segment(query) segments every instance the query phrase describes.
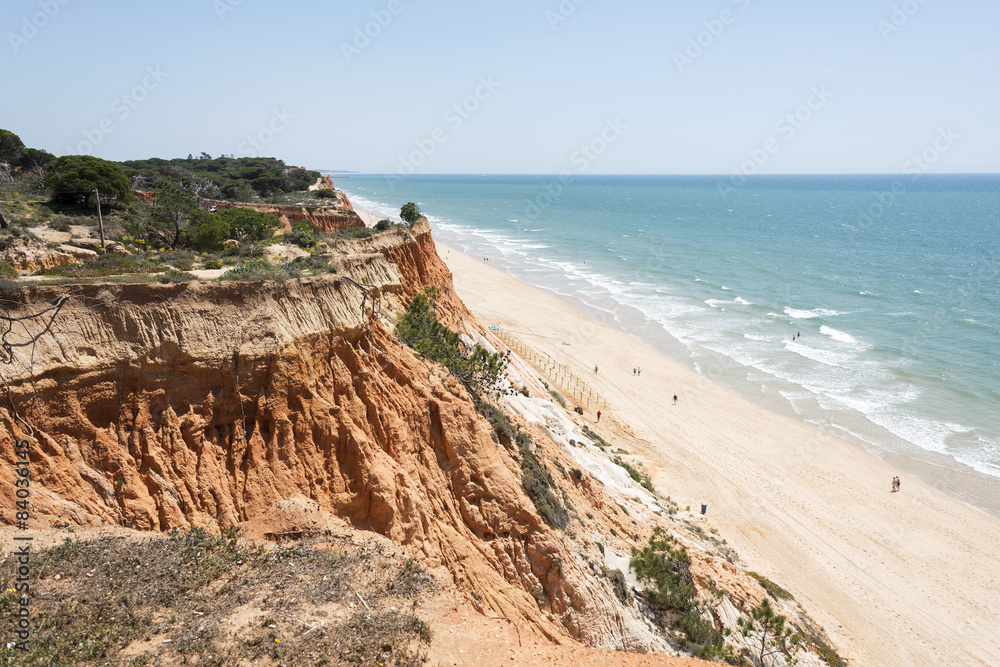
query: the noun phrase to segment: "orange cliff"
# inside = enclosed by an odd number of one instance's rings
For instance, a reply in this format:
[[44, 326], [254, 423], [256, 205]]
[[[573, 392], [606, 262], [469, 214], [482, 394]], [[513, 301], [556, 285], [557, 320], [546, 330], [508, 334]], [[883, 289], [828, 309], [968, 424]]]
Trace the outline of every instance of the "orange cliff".
[[[9, 312], [13, 318], [43, 314], [25, 320], [24, 342], [45, 331], [32, 345], [11, 348], [15, 356], [4, 372], [10, 395], [0, 408], [0, 524], [16, 525], [14, 486], [17, 442], [27, 442], [31, 458], [32, 527], [114, 524], [152, 532], [194, 528], [225, 529], [265, 516], [280, 501], [302, 495], [356, 527], [388, 536], [427, 566], [443, 568], [480, 608], [530, 628], [555, 644], [576, 643], [619, 650], [672, 652], [671, 644], [652, 628], [629, 590], [616, 589], [608, 573], [612, 555], [627, 559], [630, 547], [645, 541], [654, 525], [672, 526], [648, 503], [611, 495], [604, 482], [588, 474], [567, 474], [577, 464], [539, 427], [520, 420], [571, 515], [563, 530], [546, 524], [525, 492], [518, 446], [499, 437], [474, 407], [467, 392], [442, 368], [420, 357], [390, 333], [411, 298], [429, 287], [437, 288], [436, 313], [450, 327], [499, 347], [454, 294], [450, 272], [437, 255], [426, 220], [407, 230], [396, 230], [339, 245], [338, 273], [284, 282], [89, 284], [28, 288]], [[702, 548], [692, 562], [732, 593], [731, 613], [757, 605], [766, 593], [758, 583], [721, 557]]]
[[[145, 530], [234, 526], [267, 512], [276, 502], [301, 493], [356, 526], [388, 536], [431, 565], [446, 567], [459, 587], [474, 592], [486, 609], [531, 625], [555, 642], [574, 637], [595, 645], [636, 650], [665, 646], [617, 603], [608, 583], [575, 554], [575, 541], [544, 523], [523, 490], [516, 449], [499, 443], [462, 388], [439, 367], [420, 358], [390, 335], [391, 321], [423, 287], [437, 286], [440, 316], [454, 325], [469, 315], [451, 288], [450, 273], [434, 252], [428, 226], [423, 224], [354, 244], [335, 275], [284, 282], [79, 285], [30, 289], [12, 315], [28, 314], [67, 295], [47, 335], [37, 340], [33, 355], [18, 355], [6, 373], [12, 398], [0, 408], [0, 522], [14, 525], [15, 444], [28, 441], [32, 459], [33, 526], [113, 524]], [[583, 508], [597, 489], [586, 480], [571, 492]], [[380, 297], [384, 321], [372, 319], [372, 296]], [[343, 277], [374, 287], [367, 295]], [[544, 607], [528, 592], [544, 590]]]

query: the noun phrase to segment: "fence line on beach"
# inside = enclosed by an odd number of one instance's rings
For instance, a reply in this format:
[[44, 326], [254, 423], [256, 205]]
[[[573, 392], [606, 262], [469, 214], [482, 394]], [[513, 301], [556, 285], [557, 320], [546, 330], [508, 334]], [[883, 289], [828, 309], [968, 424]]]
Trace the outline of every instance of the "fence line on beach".
[[576, 398], [586, 408], [607, 409], [607, 401], [587, 383], [578, 376], [568, 367], [556, 361], [547, 354], [541, 353], [526, 345], [510, 333], [502, 329], [496, 328], [493, 333], [515, 351], [526, 361], [533, 364], [537, 368], [543, 370], [549, 377], [566, 395]]

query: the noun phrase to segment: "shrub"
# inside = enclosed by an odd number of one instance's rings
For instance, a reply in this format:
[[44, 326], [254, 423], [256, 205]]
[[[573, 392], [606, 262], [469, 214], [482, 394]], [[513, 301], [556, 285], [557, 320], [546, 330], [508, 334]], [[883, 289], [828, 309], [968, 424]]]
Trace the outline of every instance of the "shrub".
[[445, 366], [471, 393], [478, 394], [499, 395], [507, 362], [501, 354], [488, 352], [477, 344], [470, 347], [463, 342], [460, 336], [440, 323], [432, 312], [432, 302], [424, 295], [417, 295], [412, 301], [406, 312], [396, 325], [395, 334], [399, 339], [425, 356]]
[[203, 264], [203, 269], [221, 269], [223, 266], [223, 261], [219, 258], [212, 258], [214, 259], [206, 260]]
[[321, 199], [327, 199], [336, 198], [336, 194], [334, 190], [326, 189], [319, 189], [314, 191], [313, 192], [314, 196]]
[[290, 264], [301, 271], [311, 271], [315, 273], [337, 273], [337, 267], [329, 263], [328, 258], [320, 255], [311, 255], [308, 257], [299, 257], [292, 261]]
[[380, 232], [385, 231], [389, 229], [392, 223], [389, 219], [381, 219], [375, 224], [374, 229]]
[[265, 259], [259, 258], [256, 259], [246, 260], [235, 267], [225, 272], [218, 280], [261, 281], [270, 280], [282, 281], [286, 280], [289, 276], [281, 267], [273, 265]]
[[293, 226], [291, 231], [285, 233], [282, 238], [284, 243], [293, 244], [308, 250], [311, 250], [317, 247], [316, 234], [316, 230], [314, 226], [307, 222], [297, 222]]
[[158, 280], [162, 283], [176, 283], [197, 280], [197, 276], [190, 273], [178, 271], [171, 269], [162, 274]]
[[226, 221], [215, 214], [199, 212], [192, 216], [192, 220], [187, 229], [187, 236], [196, 249], [206, 252], [216, 251], [221, 248], [224, 241], [230, 238], [230, 229]]
[[603, 568], [603, 575], [610, 581], [615, 595], [622, 604], [626, 604], [628, 601], [629, 593], [624, 574], [619, 569], [611, 569]]
[[640, 550], [633, 547], [631, 551], [630, 569], [635, 572], [638, 580], [648, 586], [645, 592], [646, 598], [656, 614], [659, 623], [664, 627], [683, 634], [682, 646], [698, 657], [711, 660], [720, 659], [733, 664], [743, 664], [741, 660], [725, 642], [722, 632], [702, 616], [703, 609], [698, 607], [693, 576], [690, 569], [691, 561], [686, 549], [673, 537], [669, 535], [660, 527], [656, 526], [647, 546]]
[[616, 456], [612, 461], [624, 469], [632, 479], [651, 492], [655, 492], [655, 489], [648, 475], [638, 470], [627, 462]]
[[549, 393], [564, 409], [568, 407], [565, 397], [561, 393], [554, 389], [549, 389]]
[[19, 273], [17, 269], [7, 262], [0, 259], [0, 277], [9, 278], [7, 279], [15, 278], [19, 277]]
[[151, 265], [147, 260], [140, 262], [132, 258], [111, 254], [105, 254], [88, 263], [64, 265], [50, 268], [35, 273], [35, 275], [56, 276], [75, 278], [108, 277], [127, 274], [144, 274], [157, 273], [165, 271], [163, 267]]
[[413, 202], [409, 202], [401, 207], [401, 219], [412, 226], [422, 215], [417, 205]]

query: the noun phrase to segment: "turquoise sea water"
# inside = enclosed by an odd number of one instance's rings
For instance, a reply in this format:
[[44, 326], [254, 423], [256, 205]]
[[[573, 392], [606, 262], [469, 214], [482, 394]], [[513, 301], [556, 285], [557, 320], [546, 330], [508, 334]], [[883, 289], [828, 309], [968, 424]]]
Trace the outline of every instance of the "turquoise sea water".
[[739, 187], [716, 177], [639, 176], [558, 178], [553, 176], [412, 176], [402, 180], [378, 175], [334, 179], [360, 209], [396, 217], [403, 202], [416, 201], [431, 220], [435, 238], [478, 257], [490, 257], [490, 265], [584, 306], [587, 313], [627, 331], [664, 354], [696, 369], [710, 379], [776, 411], [791, 414], [859, 444], [889, 462], [994, 515], [1000, 517], [1000, 176], [859, 176], [755, 177]]

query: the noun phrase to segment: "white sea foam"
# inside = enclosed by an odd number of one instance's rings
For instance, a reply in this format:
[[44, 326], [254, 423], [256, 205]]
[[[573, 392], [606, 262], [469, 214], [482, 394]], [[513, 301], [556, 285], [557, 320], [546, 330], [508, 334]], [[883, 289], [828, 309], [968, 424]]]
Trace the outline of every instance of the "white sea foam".
[[785, 345], [785, 349], [798, 355], [806, 358], [829, 366], [845, 368], [855, 359], [854, 355], [840, 353], [813, 347], [795, 342], [786, 341]]
[[873, 347], [870, 344], [863, 342], [844, 332], [832, 328], [825, 325], [820, 326], [820, 333], [828, 336], [840, 342], [862, 349], [870, 349]]
[[754, 305], [753, 303], [746, 300], [740, 297], [736, 297], [733, 302], [742, 305]]
[[794, 319], [811, 319], [825, 317], [830, 317], [847, 314], [848, 313], [822, 308], [817, 308], [809, 311], [796, 309], [789, 307], [784, 307], [784, 313]]

